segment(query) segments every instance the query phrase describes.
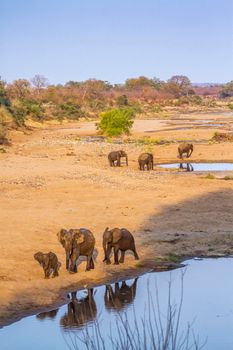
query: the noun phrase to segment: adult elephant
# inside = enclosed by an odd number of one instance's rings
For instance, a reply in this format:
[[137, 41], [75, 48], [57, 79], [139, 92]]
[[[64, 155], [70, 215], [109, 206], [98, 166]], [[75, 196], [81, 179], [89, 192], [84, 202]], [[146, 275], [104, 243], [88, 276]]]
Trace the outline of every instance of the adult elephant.
[[138, 278], [136, 278], [132, 284], [133, 285], [129, 285], [124, 281], [122, 281], [120, 286], [120, 283], [115, 283], [114, 288], [110, 285], [106, 285], [104, 299], [106, 309], [110, 311], [114, 310], [118, 312], [124, 310], [128, 306], [133, 303], [134, 300], [136, 295], [137, 282]]
[[183, 159], [183, 155], [186, 154], [186, 157], [189, 158], [193, 152], [193, 144], [185, 143], [183, 143], [178, 146], [178, 158]]
[[72, 292], [71, 295], [71, 300], [67, 307], [67, 311], [62, 317], [60, 320], [60, 325], [61, 325], [63, 329], [68, 330], [75, 328], [80, 328], [86, 325], [95, 319], [97, 314], [97, 309], [95, 301], [93, 295], [93, 289], [88, 289], [88, 294], [87, 296], [83, 298], [78, 300], [77, 295], [76, 297], [76, 292]]
[[142, 153], [139, 157], [138, 159], [139, 169], [144, 171], [145, 170], [145, 166], [146, 166], [148, 171], [151, 170], [153, 170], [154, 164], [153, 154], [149, 153]]
[[[134, 254], [136, 260], [140, 259], [136, 251], [135, 242], [134, 238], [130, 231], [124, 228], [118, 229], [120, 228], [115, 228], [111, 230], [107, 227], [104, 232], [103, 235], [103, 247], [105, 256], [103, 261], [109, 264], [111, 263], [110, 256], [112, 249], [114, 250], [114, 262], [115, 264], [124, 263], [125, 252], [130, 249]], [[121, 257], [119, 262], [118, 260], [118, 254], [120, 250], [121, 252]]]
[[126, 165], [128, 166], [128, 157], [126, 152], [122, 150], [118, 150], [120, 151], [113, 151], [108, 154], [109, 165], [112, 167], [116, 166], [120, 167], [121, 165], [121, 158], [124, 157], [125, 157], [126, 161]]
[[80, 256], [86, 256], [87, 260], [86, 271], [94, 268], [93, 254], [95, 243], [95, 239], [92, 232], [90, 230], [83, 228], [78, 229], [72, 229], [68, 230], [62, 229], [57, 234], [59, 242], [61, 243], [65, 250], [66, 254], [66, 269], [72, 272], [77, 272], [77, 261]]

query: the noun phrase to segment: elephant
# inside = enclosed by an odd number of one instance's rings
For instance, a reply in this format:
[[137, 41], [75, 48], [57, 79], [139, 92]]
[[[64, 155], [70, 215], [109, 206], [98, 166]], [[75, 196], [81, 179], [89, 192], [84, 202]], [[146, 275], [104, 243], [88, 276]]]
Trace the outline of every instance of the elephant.
[[39, 313], [41, 314], [36, 315], [36, 317], [37, 319], [42, 320], [47, 319], [45, 318], [53, 319], [55, 318], [59, 310], [60, 309], [55, 309], [50, 311]]
[[80, 328], [84, 326], [95, 319], [97, 314], [97, 309], [95, 301], [93, 295], [93, 287], [92, 289], [88, 289], [88, 294], [86, 297], [79, 300], [77, 299], [76, 292], [72, 292], [71, 295], [71, 300], [68, 305], [67, 308], [67, 313], [64, 314], [60, 320], [60, 325], [66, 330], [77, 328]]
[[187, 154], [186, 155], [188, 159], [191, 155], [193, 151], [193, 144], [185, 143], [183, 143], [178, 146], [178, 158], [183, 159], [183, 154]]
[[119, 312], [119, 311], [123, 310], [133, 302], [135, 298], [136, 294], [137, 282], [138, 278], [136, 278], [131, 286], [130, 286], [124, 281], [121, 282], [121, 287], [119, 282], [115, 283], [114, 288], [110, 285], [106, 285], [105, 294], [104, 296], [105, 308], [110, 311], [115, 310]]
[[120, 151], [113, 151], [108, 154], [109, 165], [112, 167], [116, 166], [120, 167], [121, 165], [121, 158], [124, 157], [126, 158], [126, 164], [128, 167], [128, 157], [126, 152], [122, 150], [118, 150]]
[[52, 277], [56, 277], [59, 276], [58, 271], [61, 265], [55, 253], [51, 252], [47, 253], [38, 252], [34, 254], [34, 259], [43, 267], [45, 278], [49, 278], [52, 273]]
[[93, 254], [95, 243], [95, 239], [92, 232], [90, 230], [83, 228], [78, 229], [72, 229], [68, 230], [62, 229], [57, 234], [59, 242], [61, 243], [64, 248], [66, 252], [66, 269], [71, 272], [77, 272], [77, 261], [80, 256], [86, 256], [87, 260], [86, 271], [94, 268]]
[[153, 170], [154, 164], [153, 154], [149, 153], [142, 153], [139, 157], [138, 159], [139, 169], [144, 171], [145, 170], [145, 166], [146, 166], [148, 171], [151, 170]]
[[185, 167], [184, 163], [180, 163], [180, 164], [179, 168], [182, 169], [187, 170], [185, 171], [190, 172], [194, 171], [194, 169], [191, 163], [185, 163], [186, 165]]
[[[133, 235], [126, 229], [124, 228], [118, 229], [120, 228], [115, 228], [111, 230], [107, 227], [104, 232], [103, 235], [103, 247], [105, 256], [103, 262], [106, 262], [107, 264], [111, 264], [110, 255], [113, 247], [114, 251], [114, 262], [115, 264], [124, 263], [125, 251], [129, 250], [133, 251], [135, 259], [138, 261], [139, 257], [136, 251], [135, 242]], [[118, 255], [119, 249], [121, 252], [121, 257], [119, 262], [118, 260]]]

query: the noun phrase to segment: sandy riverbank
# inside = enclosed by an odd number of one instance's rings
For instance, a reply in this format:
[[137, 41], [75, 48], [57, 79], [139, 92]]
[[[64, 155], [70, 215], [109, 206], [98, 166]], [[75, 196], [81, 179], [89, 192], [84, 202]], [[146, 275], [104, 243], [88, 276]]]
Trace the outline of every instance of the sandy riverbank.
[[[228, 255], [233, 253], [233, 182], [219, 179], [206, 179], [203, 174], [169, 171], [158, 167], [152, 172], [139, 172], [137, 168], [137, 156], [149, 146], [132, 144], [119, 145], [103, 142], [90, 143], [82, 140], [83, 135], [95, 135], [94, 122], [84, 123], [74, 125], [46, 126], [26, 133], [16, 132], [11, 134], [13, 145], [0, 155], [0, 197], [1, 203], [0, 218], [1, 222], [0, 239], [0, 326], [37, 308], [43, 308], [53, 303], [64, 302], [65, 294], [61, 295], [68, 287], [81, 288], [94, 284], [100, 284], [113, 279], [140, 273], [152, 267], [143, 262], [149, 258], [153, 261], [167, 260], [174, 254], [181, 256]], [[192, 157], [193, 161], [233, 161], [233, 143], [209, 144], [208, 140], [213, 136], [214, 128], [193, 127], [185, 131], [177, 129], [182, 123], [182, 117], [177, 122], [173, 120], [159, 121], [136, 121], [132, 137], [151, 136], [179, 142], [184, 139], [195, 141], [195, 149]], [[96, 238], [96, 248], [98, 252], [95, 271], [85, 273], [85, 263], [80, 264], [78, 274], [71, 275], [66, 272], [64, 266], [64, 251], [57, 240], [56, 233], [62, 227], [86, 227], [92, 230]], [[101, 239], [105, 226], [114, 227], [127, 227], [135, 236], [141, 262], [137, 264], [129, 254], [125, 266], [105, 266], [102, 262], [103, 257]], [[56, 252], [62, 265], [59, 278], [47, 281], [43, 279], [42, 270], [33, 258], [33, 253], [39, 250]], [[177, 160], [177, 144], [171, 144], [151, 146], [157, 163], [164, 163]], [[129, 154], [129, 167], [109, 168], [106, 158], [109, 150], [124, 148]], [[208, 119], [216, 120], [216, 115], [208, 115]], [[227, 116], [218, 117], [228, 122]], [[206, 116], [197, 117], [206, 120]]]

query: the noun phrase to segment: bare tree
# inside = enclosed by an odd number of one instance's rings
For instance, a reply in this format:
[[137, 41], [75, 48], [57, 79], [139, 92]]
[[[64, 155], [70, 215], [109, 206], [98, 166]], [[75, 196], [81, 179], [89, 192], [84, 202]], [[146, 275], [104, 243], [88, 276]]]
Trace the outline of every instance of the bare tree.
[[36, 74], [31, 80], [31, 82], [34, 88], [38, 90], [42, 90], [41, 89], [46, 87], [48, 85], [48, 81], [47, 78], [42, 75], [38, 74]]

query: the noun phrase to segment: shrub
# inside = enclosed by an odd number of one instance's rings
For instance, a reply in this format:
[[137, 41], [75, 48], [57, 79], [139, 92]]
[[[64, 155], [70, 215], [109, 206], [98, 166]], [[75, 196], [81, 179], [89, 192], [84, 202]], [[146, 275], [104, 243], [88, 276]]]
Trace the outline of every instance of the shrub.
[[24, 100], [23, 103], [24, 106], [27, 111], [27, 114], [31, 116], [33, 119], [40, 120], [44, 119], [44, 111], [40, 103], [33, 101], [28, 100]]
[[65, 102], [67, 103], [60, 104], [59, 107], [59, 117], [61, 118], [78, 119], [81, 117], [85, 116], [84, 115], [83, 111], [82, 111], [80, 106], [74, 103], [70, 102]]
[[206, 179], [210, 179], [211, 180], [215, 179], [215, 176], [213, 174], [209, 173], [205, 176]]
[[125, 95], [121, 95], [117, 97], [116, 102], [117, 106], [120, 107], [128, 106], [129, 105], [127, 96]]
[[224, 180], [233, 180], [233, 176], [228, 176], [230, 175], [226, 176], [225, 175]]
[[100, 122], [97, 127], [101, 132], [102, 133], [107, 135], [108, 136], [119, 136], [123, 134], [127, 134], [128, 135], [133, 124], [134, 111], [132, 109], [128, 108], [117, 108], [119, 109], [114, 109], [104, 112], [103, 111], [100, 115]]
[[28, 115], [28, 110], [26, 105], [21, 101], [9, 107], [9, 110], [15, 123], [18, 127], [26, 125], [25, 124], [25, 122]]
[[232, 110], [233, 110], [233, 102], [232, 102], [228, 104], [229, 109]]

